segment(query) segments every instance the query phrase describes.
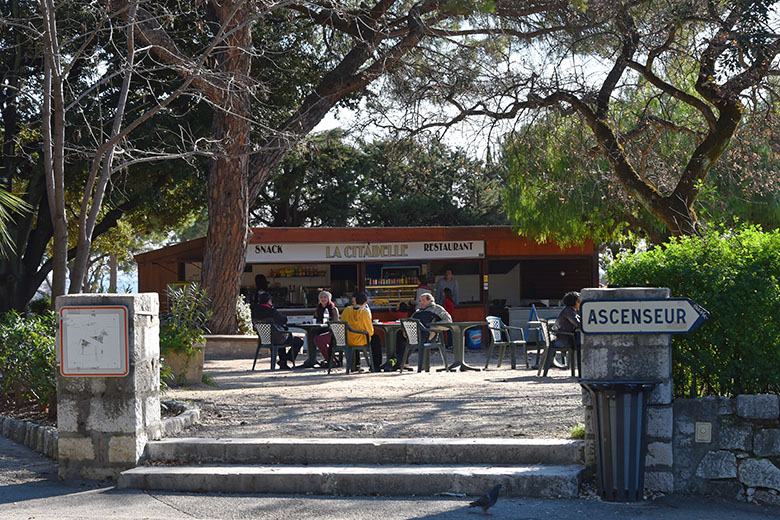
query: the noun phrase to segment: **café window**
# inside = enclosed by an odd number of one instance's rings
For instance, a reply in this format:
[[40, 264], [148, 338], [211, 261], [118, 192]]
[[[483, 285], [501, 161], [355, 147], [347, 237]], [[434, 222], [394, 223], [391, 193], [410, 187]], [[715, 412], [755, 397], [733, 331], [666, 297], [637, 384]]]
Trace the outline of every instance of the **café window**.
[[436, 280], [438, 280], [443, 277], [446, 270], [451, 268], [454, 278], [458, 280], [459, 298], [459, 304], [472, 303], [480, 303], [480, 260], [443, 260], [430, 262], [430, 267], [429, 271], [434, 275]]

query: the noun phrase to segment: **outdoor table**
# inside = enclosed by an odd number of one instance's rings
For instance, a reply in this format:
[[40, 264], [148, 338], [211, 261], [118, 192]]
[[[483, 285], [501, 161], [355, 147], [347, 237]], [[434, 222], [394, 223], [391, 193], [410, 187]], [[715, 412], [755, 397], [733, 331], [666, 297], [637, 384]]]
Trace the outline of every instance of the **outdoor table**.
[[402, 328], [400, 321], [396, 321], [392, 322], [374, 322], [373, 325], [375, 329], [379, 329], [383, 331], [385, 338], [385, 342], [386, 358], [389, 359], [396, 356], [396, 332]]
[[327, 324], [315, 323], [304, 323], [300, 324], [292, 325], [288, 329], [300, 329], [304, 331], [306, 335], [307, 360], [299, 367], [304, 368], [313, 368], [317, 366], [317, 352], [318, 350], [314, 342], [314, 337], [328, 330]]
[[464, 359], [465, 353], [465, 341], [464, 334], [467, 329], [479, 326], [488, 326], [487, 322], [483, 321], [470, 321], [468, 322], [455, 322], [451, 323], [443, 322], [436, 322], [431, 324], [430, 328], [439, 329], [445, 328], [452, 331], [453, 341], [453, 346], [454, 362], [446, 369], [453, 371], [465, 371], [470, 370], [477, 371], [481, 371], [481, 368], [473, 367], [465, 363]]

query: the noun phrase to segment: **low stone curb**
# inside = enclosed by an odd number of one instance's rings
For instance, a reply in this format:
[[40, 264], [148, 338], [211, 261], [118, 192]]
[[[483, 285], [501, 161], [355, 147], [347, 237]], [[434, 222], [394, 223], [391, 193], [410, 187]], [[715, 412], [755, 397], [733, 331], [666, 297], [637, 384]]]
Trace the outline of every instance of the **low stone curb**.
[[162, 419], [161, 426], [162, 437], [167, 437], [178, 433], [199, 421], [200, 417], [200, 409], [187, 404], [171, 400], [162, 400], [161, 398], [160, 403], [178, 415]]
[[[21, 444], [57, 461], [59, 432], [56, 427], [40, 425], [29, 421], [23, 421], [6, 416], [0, 414], [0, 432], [3, 436]], [[182, 431], [198, 421], [200, 417], [200, 409], [178, 402], [169, 400], [161, 400], [161, 403], [179, 415], [163, 419], [161, 429], [163, 437], [173, 435]]]
[[0, 415], [0, 431], [2, 435], [16, 442], [23, 444], [29, 448], [57, 461], [59, 432], [56, 427], [39, 425], [28, 421], [22, 421], [6, 416]]

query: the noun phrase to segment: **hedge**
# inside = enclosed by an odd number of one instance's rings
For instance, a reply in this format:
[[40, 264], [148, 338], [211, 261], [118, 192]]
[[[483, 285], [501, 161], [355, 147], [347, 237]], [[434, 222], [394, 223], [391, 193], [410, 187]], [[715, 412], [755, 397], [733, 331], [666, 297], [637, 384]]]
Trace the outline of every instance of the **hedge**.
[[740, 394], [780, 393], [780, 256], [780, 231], [762, 232], [753, 227], [744, 227], [738, 230], [716, 230], [699, 237], [682, 237], [644, 253], [620, 256], [608, 269], [607, 275], [610, 285], [624, 286], [669, 287], [674, 297], [689, 297], [710, 312], [711, 318], [691, 334], [675, 335], [673, 339], [673, 372], [675, 397], [699, 397], [709, 395], [734, 396]]
[[13, 311], [0, 315], [0, 399], [3, 405], [19, 407], [34, 405], [41, 409], [53, 412], [56, 398], [55, 357], [55, 316], [50, 310], [38, 316], [28, 316]]

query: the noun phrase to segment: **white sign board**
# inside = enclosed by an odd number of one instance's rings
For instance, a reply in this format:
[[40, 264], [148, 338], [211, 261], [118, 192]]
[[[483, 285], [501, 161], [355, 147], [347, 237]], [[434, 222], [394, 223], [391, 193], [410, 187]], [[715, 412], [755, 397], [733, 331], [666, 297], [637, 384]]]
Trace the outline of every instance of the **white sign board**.
[[699, 305], [687, 298], [671, 299], [609, 300], [582, 301], [581, 306], [581, 325], [583, 333], [592, 334], [670, 334], [691, 332], [709, 317], [709, 313]]
[[464, 241], [397, 242], [383, 243], [265, 243], [251, 244], [247, 245], [246, 263], [324, 262], [332, 263], [343, 262], [356, 262], [414, 260], [484, 258], [485, 252], [484, 241]]
[[129, 370], [128, 341], [128, 312], [125, 306], [67, 306], [61, 308], [59, 319], [59, 346], [60, 372], [65, 377], [99, 376], [104, 377], [127, 375]]

